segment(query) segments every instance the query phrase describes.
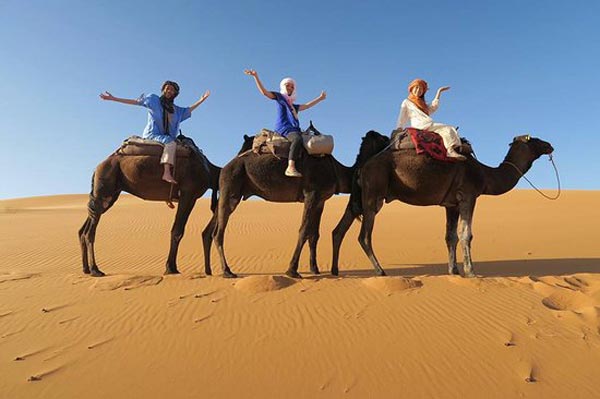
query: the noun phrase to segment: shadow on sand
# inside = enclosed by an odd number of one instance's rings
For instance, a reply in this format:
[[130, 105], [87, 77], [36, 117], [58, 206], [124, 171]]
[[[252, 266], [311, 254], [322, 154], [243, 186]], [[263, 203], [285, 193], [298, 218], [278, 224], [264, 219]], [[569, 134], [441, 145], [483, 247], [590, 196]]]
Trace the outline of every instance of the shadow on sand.
[[[570, 275], [578, 273], [600, 273], [600, 258], [588, 258], [586, 259], [529, 259], [496, 261], [480, 262], [474, 263], [474, 269], [477, 275], [483, 277], [514, 277], [537, 276], [551, 276]], [[407, 277], [419, 275], [427, 275], [436, 276], [447, 275], [447, 264], [433, 264], [413, 265], [392, 264], [383, 266], [388, 276], [400, 276]], [[340, 277], [370, 277], [375, 275], [374, 269], [344, 270], [341, 264], [340, 271]], [[459, 264], [459, 270], [463, 269], [461, 264]]]

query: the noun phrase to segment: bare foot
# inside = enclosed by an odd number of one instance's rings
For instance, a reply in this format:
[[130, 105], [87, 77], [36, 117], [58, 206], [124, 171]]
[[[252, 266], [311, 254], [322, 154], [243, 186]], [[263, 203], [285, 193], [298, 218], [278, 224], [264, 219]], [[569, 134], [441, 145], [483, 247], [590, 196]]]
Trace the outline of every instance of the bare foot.
[[177, 184], [177, 181], [171, 176], [169, 176], [163, 175], [162, 180], [163, 180], [171, 184]]

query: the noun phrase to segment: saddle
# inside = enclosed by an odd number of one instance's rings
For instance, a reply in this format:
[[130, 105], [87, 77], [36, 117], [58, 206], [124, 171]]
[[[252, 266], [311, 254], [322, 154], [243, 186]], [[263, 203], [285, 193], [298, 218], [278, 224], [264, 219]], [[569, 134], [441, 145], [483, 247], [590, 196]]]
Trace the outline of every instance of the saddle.
[[262, 129], [254, 138], [252, 148], [252, 152], [259, 154], [271, 154], [278, 158], [283, 158], [287, 159], [289, 155], [289, 151], [291, 143], [284, 137], [273, 131], [266, 129]]
[[[271, 154], [278, 158], [288, 159], [291, 142], [276, 132], [267, 129], [263, 129], [254, 137], [252, 151], [258, 154]], [[331, 154], [334, 146], [333, 136], [321, 134], [313, 125], [311, 121], [308, 129], [302, 133], [303, 144], [309, 156], [322, 156]]]
[[[454, 161], [454, 159], [446, 157], [446, 149], [444, 145], [443, 140], [438, 133], [411, 128], [405, 129], [397, 129], [392, 132], [391, 137], [393, 142], [392, 149], [395, 151], [413, 149], [419, 154], [425, 153], [435, 159], [443, 161]], [[461, 137], [461, 146], [456, 150], [461, 154], [470, 156], [473, 152], [471, 145], [467, 139]]]
[[[152, 140], [142, 138], [134, 135], [124, 140], [120, 148], [115, 153], [119, 155], [130, 156], [154, 156], [159, 157], [162, 155], [164, 146], [162, 143]], [[179, 158], [189, 158], [194, 152], [198, 155], [202, 155], [202, 152], [191, 139], [182, 135], [179, 135], [176, 140], [177, 146], [176, 156]]]

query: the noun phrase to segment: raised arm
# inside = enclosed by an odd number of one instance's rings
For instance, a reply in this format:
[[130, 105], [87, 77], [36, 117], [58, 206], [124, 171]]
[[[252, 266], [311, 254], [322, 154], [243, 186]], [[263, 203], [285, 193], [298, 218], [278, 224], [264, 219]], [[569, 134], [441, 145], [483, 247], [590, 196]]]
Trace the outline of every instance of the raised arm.
[[275, 99], [275, 97], [272, 92], [266, 90], [260, 80], [256, 71], [251, 69], [249, 70], [244, 70], [244, 73], [248, 75], [253, 76], [254, 79], [259, 92], [265, 96], [270, 99]]
[[300, 105], [299, 107], [299, 111], [302, 111], [310, 108], [322, 101], [326, 99], [326, 92], [322, 90], [321, 95], [305, 104]]
[[106, 91], [102, 93], [101, 92], [100, 97], [101, 99], [109, 101], [113, 101], [131, 105], [140, 105], [139, 101], [136, 99], [130, 99], [118, 98], [114, 96], [110, 93], [110, 92]]
[[432, 102], [429, 106], [429, 113], [432, 114], [438, 110], [439, 106], [439, 100], [442, 92], [449, 90], [450, 88], [449, 86], [445, 86], [439, 88]]
[[192, 112], [201, 104], [210, 96], [210, 90], [207, 90], [202, 96], [199, 100], [190, 106], [190, 112]]

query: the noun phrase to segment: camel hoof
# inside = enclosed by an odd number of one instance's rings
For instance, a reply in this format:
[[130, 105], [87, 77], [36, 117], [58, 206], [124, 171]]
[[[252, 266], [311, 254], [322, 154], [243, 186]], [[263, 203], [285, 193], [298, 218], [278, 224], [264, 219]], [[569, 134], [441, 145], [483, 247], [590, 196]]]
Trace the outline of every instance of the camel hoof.
[[449, 270], [449, 274], [452, 275], [460, 275], [460, 273], [457, 267], [453, 267], [453, 268]]
[[311, 273], [317, 275], [321, 274], [320, 273], [320, 271], [318, 267], [313, 267], [315, 268], [311, 268]]
[[296, 279], [302, 279], [302, 277], [297, 271], [293, 270], [287, 270], [285, 274], [289, 277]]
[[384, 270], [378, 270], [377, 272], [376, 270], [376, 275], [379, 276], [386, 276], [386, 274]]
[[340, 275], [339, 274], [339, 270], [336, 268], [334, 269], [333, 267], [331, 270], [331, 275], [336, 276]]
[[180, 274], [180, 272], [176, 269], [166, 269], [164, 273], [164, 275]]
[[86, 269], [85, 267], [83, 270], [84, 275], [85, 274], [90, 274], [90, 269], [88, 268]]
[[104, 273], [98, 269], [92, 269], [90, 273], [91, 276], [94, 277], [104, 277], [105, 275], [105, 273]]
[[463, 277], [468, 278], [473, 278], [477, 276], [472, 272], [465, 272], [465, 276]]
[[212, 276], [212, 270], [208, 269], [206, 269], [205, 272], [206, 276]]
[[225, 270], [227, 271], [224, 271], [223, 276], [225, 278], [237, 278], [238, 276], [234, 273], [229, 270]]

